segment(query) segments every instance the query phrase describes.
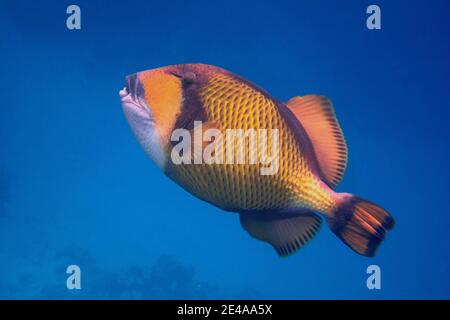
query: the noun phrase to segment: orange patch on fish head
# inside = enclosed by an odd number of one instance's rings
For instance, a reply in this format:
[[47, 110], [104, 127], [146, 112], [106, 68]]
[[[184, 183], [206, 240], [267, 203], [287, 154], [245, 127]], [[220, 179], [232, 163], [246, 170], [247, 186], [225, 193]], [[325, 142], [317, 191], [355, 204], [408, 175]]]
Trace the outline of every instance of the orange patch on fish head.
[[165, 141], [169, 141], [171, 133], [174, 127], [177, 118], [181, 111], [183, 99], [183, 88], [182, 79], [172, 72], [173, 67], [165, 67], [158, 69], [140, 72], [138, 78], [143, 88], [144, 99], [152, 115], [155, 126], [159, 132], [161, 137]]

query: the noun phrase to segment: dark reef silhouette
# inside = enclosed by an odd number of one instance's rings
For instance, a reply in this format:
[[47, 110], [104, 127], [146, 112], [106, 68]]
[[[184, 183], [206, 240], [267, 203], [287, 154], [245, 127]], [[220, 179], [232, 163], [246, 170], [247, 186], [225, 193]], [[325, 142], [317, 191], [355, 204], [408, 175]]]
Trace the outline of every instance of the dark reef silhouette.
[[[100, 268], [93, 257], [86, 251], [70, 247], [62, 252], [58, 252], [55, 257], [58, 262], [55, 279], [58, 283], [44, 286], [37, 294], [38, 298], [59, 299], [176, 299], [209, 299], [214, 298], [219, 288], [215, 285], [197, 279], [195, 268], [184, 264], [174, 257], [167, 255], [160, 255], [152, 265], [146, 266], [135, 266], [119, 271], [111, 271]], [[67, 276], [64, 268], [76, 262], [82, 270], [82, 290], [68, 290], [65, 285]]]

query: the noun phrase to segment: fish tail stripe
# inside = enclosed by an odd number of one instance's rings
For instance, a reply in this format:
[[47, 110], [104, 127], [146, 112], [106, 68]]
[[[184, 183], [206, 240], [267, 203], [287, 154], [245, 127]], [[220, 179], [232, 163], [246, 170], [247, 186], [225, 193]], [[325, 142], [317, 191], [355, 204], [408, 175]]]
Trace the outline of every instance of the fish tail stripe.
[[387, 232], [393, 228], [395, 223], [391, 215], [382, 208], [366, 200], [364, 200], [356, 196], [352, 196], [350, 200], [344, 201], [329, 220], [331, 230], [348, 246], [356, 252], [365, 256], [374, 256], [379, 246], [386, 236]]

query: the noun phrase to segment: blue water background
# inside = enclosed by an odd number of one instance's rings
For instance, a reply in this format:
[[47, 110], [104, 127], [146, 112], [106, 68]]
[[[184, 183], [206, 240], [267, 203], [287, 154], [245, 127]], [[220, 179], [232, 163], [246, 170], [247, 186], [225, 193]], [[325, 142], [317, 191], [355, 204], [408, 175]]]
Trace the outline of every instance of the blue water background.
[[[70, 32], [65, 26], [68, 1], [0, 1], [0, 298], [196, 298], [331, 299], [450, 298], [450, 197], [449, 193], [450, 79], [450, 2], [444, 0], [428, 1], [376, 1], [382, 12], [382, 30], [370, 31], [365, 26], [368, 1], [178, 1], [75, 1], [82, 9], [82, 30]], [[139, 147], [122, 113], [118, 94], [128, 73], [188, 61], [222, 66], [258, 84], [283, 102], [293, 96], [314, 93], [327, 95], [333, 102], [349, 146], [349, 164], [344, 180], [337, 190], [358, 194], [387, 208], [396, 217], [397, 224], [375, 258], [364, 258], [347, 249], [325, 225], [319, 235], [299, 253], [281, 260], [269, 245], [253, 240], [241, 227], [237, 218], [195, 198], [164, 176]], [[366, 268], [373, 263], [382, 267], [382, 290], [366, 289]], [[78, 264], [82, 271], [82, 290], [66, 290], [67, 265]]]

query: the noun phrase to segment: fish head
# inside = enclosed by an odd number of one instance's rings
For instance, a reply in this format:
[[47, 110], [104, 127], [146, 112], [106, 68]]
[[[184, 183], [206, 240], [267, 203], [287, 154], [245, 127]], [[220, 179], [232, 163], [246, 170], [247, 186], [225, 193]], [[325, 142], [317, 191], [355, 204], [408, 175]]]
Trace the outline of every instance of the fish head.
[[119, 93], [121, 100], [123, 110], [130, 126], [140, 144], [149, 156], [159, 167], [163, 169], [167, 160], [166, 153], [171, 131], [175, 123], [177, 116], [181, 109], [182, 101], [182, 79], [170, 72], [170, 68], [165, 67], [151, 70], [144, 71], [132, 74], [126, 77], [126, 85]]
[[162, 170], [167, 162], [167, 155], [171, 134], [175, 128], [176, 122], [183, 110], [184, 101], [196, 95], [195, 91], [215, 73], [221, 68], [200, 64], [179, 64], [135, 73], [126, 77], [126, 85], [119, 93], [125, 115], [136, 137], [143, 148], [150, 157]]

